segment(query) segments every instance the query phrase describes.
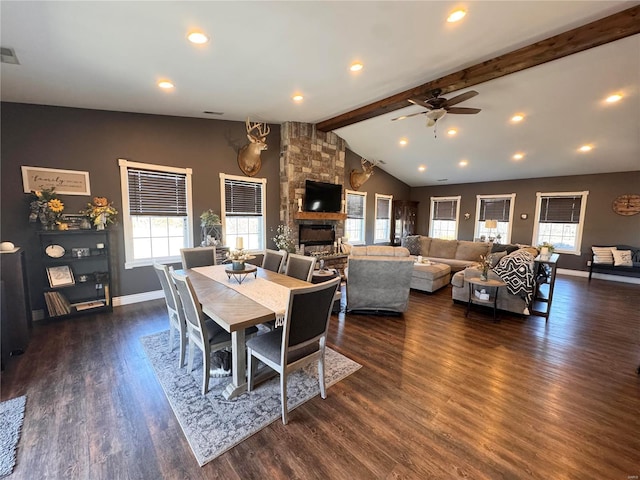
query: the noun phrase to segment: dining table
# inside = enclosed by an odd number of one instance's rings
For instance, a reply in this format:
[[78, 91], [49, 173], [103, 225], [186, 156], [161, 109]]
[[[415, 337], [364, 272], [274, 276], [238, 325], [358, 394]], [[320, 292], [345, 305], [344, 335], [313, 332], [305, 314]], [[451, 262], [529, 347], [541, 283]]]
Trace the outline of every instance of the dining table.
[[240, 283], [232, 276], [227, 276], [230, 265], [224, 264], [183, 270], [182, 273], [188, 276], [204, 313], [231, 334], [232, 350], [232, 370], [231, 381], [222, 393], [227, 400], [236, 397], [247, 390], [245, 328], [276, 320], [282, 320], [288, 303], [288, 294], [292, 288], [310, 286], [308, 282], [257, 267], [255, 273], [248, 276]]

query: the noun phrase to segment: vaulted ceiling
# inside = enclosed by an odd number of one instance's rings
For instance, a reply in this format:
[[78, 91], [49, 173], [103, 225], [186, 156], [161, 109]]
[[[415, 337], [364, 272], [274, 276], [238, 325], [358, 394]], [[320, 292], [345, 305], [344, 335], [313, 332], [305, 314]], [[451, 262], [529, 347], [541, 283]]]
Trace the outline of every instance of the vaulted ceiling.
[[[632, 31], [638, 23], [638, 2], [612, 1], [577, 1], [467, 2], [465, 19], [449, 25], [445, 18], [459, 3], [436, 2], [1, 2], [1, 47], [14, 49], [20, 65], [1, 64], [1, 99], [5, 101], [242, 121], [247, 117], [275, 123], [294, 121], [313, 122], [342, 136], [354, 152], [368, 159], [385, 161], [381, 168], [412, 186], [636, 170], [640, 170], [640, 35]], [[407, 95], [427, 98], [433, 87], [441, 88], [446, 99], [472, 89], [480, 94], [458, 106], [481, 108], [479, 115], [447, 115], [427, 129], [424, 114], [392, 122], [398, 116], [424, 111], [406, 102]], [[569, 49], [604, 35], [608, 43], [496, 78], [493, 74], [513, 67], [487, 62], [522, 48], [524, 63]], [[623, 11], [624, 24], [603, 32], [581, 30], [584, 40], [570, 35], [533, 51], [525, 47]], [[196, 47], [185, 39], [188, 32], [198, 29], [210, 36], [210, 42]], [[374, 116], [352, 124], [355, 114], [370, 109]], [[155, 85], [164, 78], [176, 86], [167, 92]], [[612, 105], [603, 100], [612, 93], [622, 94], [622, 100]], [[357, 60], [365, 67], [355, 74], [348, 69]], [[517, 125], [509, 121], [516, 112], [526, 117]], [[585, 143], [594, 147], [587, 154], [577, 151]], [[291, 99], [297, 92], [305, 97], [300, 103]], [[506, 63], [520, 67], [518, 57]], [[513, 160], [514, 153], [524, 154], [521, 160]], [[446, 134], [452, 127], [458, 132], [453, 136]], [[624, 38], [614, 39], [619, 30]]]

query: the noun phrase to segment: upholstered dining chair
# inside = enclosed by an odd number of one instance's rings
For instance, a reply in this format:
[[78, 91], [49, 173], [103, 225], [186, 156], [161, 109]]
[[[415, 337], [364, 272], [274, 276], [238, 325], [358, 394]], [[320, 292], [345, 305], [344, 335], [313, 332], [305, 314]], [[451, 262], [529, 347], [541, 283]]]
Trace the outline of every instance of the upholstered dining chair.
[[183, 269], [188, 269], [196, 267], [216, 265], [216, 251], [215, 247], [196, 247], [194, 248], [186, 248], [180, 249]]
[[290, 292], [288, 306], [286, 310], [283, 327], [247, 340], [248, 391], [253, 391], [253, 379], [257, 363], [254, 358], [258, 359], [280, 374], [282, 418], [284, 424], [288, 424], [287, 391], [287, 378], [290, 373], [314, 361], [318, 361], [318, 373], [319, 385], [322, 398], [326, 398], [324, 367], [326, 336], [334, 297], [340, 284], [340, 278], [335, 278], [329, 281], [307, 287], [294, 288]]
[[262, 268], [268, 270], [278, 273], [280, 273], [283, 264], [286, 257], [286, 252], [282, 251], [278, 251], [266, 249], [263, 259], [262, 264]]
[[311, 282], [316, 261], [316, 257], [293, 254], [288, 255], [287, 265], [285, 271], [285, 275], [297, 278], [304, 281]]
[[169, 319], [169, 348], [172, 352], [174, 343], [174, 330], [178, 333], [180, 341], [179, 344], [179, 369], [184, 366], [186, 344], [187, 342], [186, 330], [187, 328], [183, 310], [176, 287], [170, 273], [170, 266], [161, 264], [154, 263], [154, 268], [158, 277], [164, 293]]
[[203, 385], [202, 392], [204, 396], [208, 391], [211, 362], [211, 353], [231, 346], [231, 334], [226, 331], [203, 313], [200, 303], [196, 299], [195, 293], [188, 277], [175, 272], [170, 272], [179, 293], [186, 322], [189, 346], [188, 359], [188, 371], [192, 372], [194, 353], [194, 347], [198, 347], [202, 351], [203, 361]]

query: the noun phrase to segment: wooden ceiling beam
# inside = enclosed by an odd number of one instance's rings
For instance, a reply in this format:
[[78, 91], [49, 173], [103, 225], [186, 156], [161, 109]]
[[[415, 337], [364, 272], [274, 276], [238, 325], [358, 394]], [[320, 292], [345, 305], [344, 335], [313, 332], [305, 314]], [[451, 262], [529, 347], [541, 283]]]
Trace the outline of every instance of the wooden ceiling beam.
[[428, 98], [434, 89], [441, 89], [441, 93], [445, 94], [492, 80], [513, 73], [630, 36], [640, 33], [640, 4], [615, 14], [538, 42], [434, 80], [419, 86], [323, 121], [317, 124], [317, 130], [327, 132], [413, 105], [407, 99], [418, 97]]

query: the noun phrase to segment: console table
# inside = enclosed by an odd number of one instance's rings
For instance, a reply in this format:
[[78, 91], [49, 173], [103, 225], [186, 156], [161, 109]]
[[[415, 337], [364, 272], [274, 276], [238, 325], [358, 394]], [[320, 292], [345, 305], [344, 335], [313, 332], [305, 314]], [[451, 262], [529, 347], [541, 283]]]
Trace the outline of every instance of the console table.
[[[535, 258], [535, 271], [536, 287], [532, 302], [531, 314], [544, 317], [548, 322], [552, 301], [556, 275], [557, 262], [559, 258], [559, 254], [551, 254], [549, 255], [540, 255]], [[548, 285], [546, 289], [546, 296], [541, 286]], [[547, 306], [543, 309], [537, 307]]]

